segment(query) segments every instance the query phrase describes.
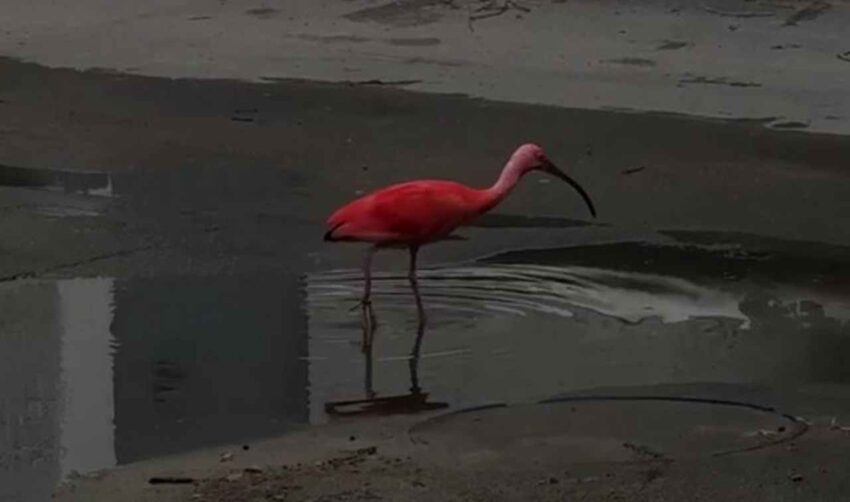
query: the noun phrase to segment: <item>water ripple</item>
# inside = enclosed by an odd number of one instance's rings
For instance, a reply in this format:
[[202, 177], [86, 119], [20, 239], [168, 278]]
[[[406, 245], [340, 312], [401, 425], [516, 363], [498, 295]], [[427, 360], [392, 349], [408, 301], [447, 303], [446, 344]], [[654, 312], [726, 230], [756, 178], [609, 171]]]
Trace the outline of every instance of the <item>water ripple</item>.
[[[580, 311], [588, 310], [632, 323], [653, 317], [667, 323], [684, 321], [692, 318], [721, 316], [747, 322], [748, 318], [739, 309], [740, 296], [679, 278], [661, 275], [585, 267], [514, 264], [490, 264], [426, 269], [420, 271], [420, 288], [428, 308], [444, 310], [461, 315], [472, 313], [523, 316], [534, 313], [570, 318]], [[341, 308], [341, 304], [354, 302], [361, 293], [362, 277], [359, 271], [344, 270], [327, 272], [311, 276], [307, 286], [312, 309]], [[407, 277], [396, 274], [378, 273], [374, 275], [373, 296], [383, 309], [407, 308], [412, 299]]]

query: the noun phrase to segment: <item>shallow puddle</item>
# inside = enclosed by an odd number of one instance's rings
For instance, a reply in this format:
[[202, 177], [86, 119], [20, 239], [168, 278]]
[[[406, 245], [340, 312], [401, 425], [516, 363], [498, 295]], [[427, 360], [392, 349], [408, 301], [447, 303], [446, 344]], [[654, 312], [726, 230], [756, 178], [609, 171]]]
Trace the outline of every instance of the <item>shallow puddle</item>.
[[[743, 281], [703, 285], [681, 277], [583, 267], [494, 264], [427, 270], [422, 273], [421, 287], [429, 314], [418, 365], [418, 387], [435, 401], [459, 407], [498, 402], [529, 402], [569, 391], [597, 387], [702, 382], [743, 383], [850, 382], [850, 373], [840, 361], [850, 350], [850, 296], [781, 284], [766, 285]], [[371, 376], [360, 348], [362, 334], [360, 314], [352, 310], [361, 286], [358, 275], [346, 272], [311, 276], [307, 287], [310, 318], [311, 420], [324, 421], [324, 402], [366, 397], [367, 378], [377, 396], [405, 394], [413, 386], [408, 361], [417, 335], [416, 312], [405, 277], [378, 276], [373, 294], [378, 327], [374, 337]], [[364, 374], [361, 382], [351, 378], [357, 373]]]
[[[850, 371], [845, 362], [850, 349], [850, 293], [828, 274], [844, 272], [820, 261], [785, 263], [772, 275], [769, 263], [737, 270], [728, 252], [714, 252], [712, 260], [727, 267], [724, 273], [707, 272], [705, 251], [667, 250], [699, 268], [671, 267], [673, 256], [625, 267], [631, 256], [611, 257], [629, 250], [613, 245], [590, 261], [554, 255], [512, 254], [477, 262], [428, 268], [421, 271], [421, 286], [428, 314], [418, 358], [410, 359], [418, 333], [415, 309], [405, 276], [378, 272], [373, 293], [378, 326], [371, 351], [362, 352], [362, 325], [357, 300], [362, 283], [357, 271], [193, 277], [161, 277], [115, 280], [108, 278], [18, 281], [0, 285], [0, 451], [12, 469], [0, 474], [0, 484], [27, 494], [36, 487], [49, 487], [67, 475], [163, 454], [277, 434], [301, 425], [328, 422], [337, 414], [414, 412], [440, 408], [457, 409], [492, 402], [528, 403], [580, 389], [672, 383], [849, 383]], [[595, 262], [619, 263], [613, 269]]]

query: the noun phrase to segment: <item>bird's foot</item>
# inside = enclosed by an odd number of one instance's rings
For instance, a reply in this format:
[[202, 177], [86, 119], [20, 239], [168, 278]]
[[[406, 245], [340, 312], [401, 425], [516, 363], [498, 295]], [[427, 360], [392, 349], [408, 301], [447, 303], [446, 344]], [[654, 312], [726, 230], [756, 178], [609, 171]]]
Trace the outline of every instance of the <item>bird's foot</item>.
[[370, 299], [361, 299], [354, 305], [349, 309], [349, 312], [359, 309], [365, 310], [366, 309], [371, 309], [372, 305], [372, 303]]

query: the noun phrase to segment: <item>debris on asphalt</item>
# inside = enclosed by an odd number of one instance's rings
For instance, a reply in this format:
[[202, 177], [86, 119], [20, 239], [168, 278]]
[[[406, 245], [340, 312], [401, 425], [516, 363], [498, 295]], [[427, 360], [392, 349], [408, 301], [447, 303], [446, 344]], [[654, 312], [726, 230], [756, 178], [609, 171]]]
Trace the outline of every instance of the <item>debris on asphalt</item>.
[[148, 479], [148, 483], [153, 485], [166, 484], [191, 484], [195, 482], [195, 479], [190, 477], [152, 477]]
[[639, 167], [630, 168], [623, 170], [621, 173], [625, 175], [629, 175], [637, 173], [642, 171], [646, 169], [646, 167], [644, 166], [637, 166]]
[[837, 417], [833, 417], [830, 423], [830, 429], [834, 430], [838, 430], [844, 432], [850, 432], [850, 426], [843, 426], [838, 422]]
[[800, 22], [814, 20], [832, 7], [830, 3], [823, 1], [816, 1], [803, 8], [798, 10], [788, 17], [782, 26], [795, 26]]

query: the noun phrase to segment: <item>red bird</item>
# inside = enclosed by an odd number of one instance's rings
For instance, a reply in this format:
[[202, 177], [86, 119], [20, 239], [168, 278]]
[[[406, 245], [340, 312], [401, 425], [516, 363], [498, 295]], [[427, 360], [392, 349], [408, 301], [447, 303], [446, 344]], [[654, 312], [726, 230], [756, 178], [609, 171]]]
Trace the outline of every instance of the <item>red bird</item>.
[[409, 280], [415, 296], [421, 326], [426, 321], [419, 293], [416, 275], [417, 252], [422, 245], [447, 238], [457, 227], [469, 222], [494, 207], [508, 195], [523, 175], [534, 170], [546, 172], [568, 183], [580, 194], [594, 218], [596, 214], [591, 200], [582, 187], [553, 164], [536, 144], [524, 144], [515, 150], [494, 185], [485, 189], [471, 188], [455, 182], [439, 180], [423, 180], [401, 183], [377, 190], [353, 201], [335, 211], [327, 220], [328, 231], [323, 238], [327, 241], [356, 241], [373, 243], [367, 253], [364, 266], [365, 282], [362, 304], [365, 313], [368, 308], [370, 320], [374, 323], [370, 300], [371, 280], [371, 259], [377, 249], [388, 247], [407, 247], [410, 252]]

